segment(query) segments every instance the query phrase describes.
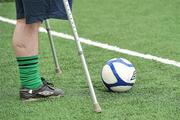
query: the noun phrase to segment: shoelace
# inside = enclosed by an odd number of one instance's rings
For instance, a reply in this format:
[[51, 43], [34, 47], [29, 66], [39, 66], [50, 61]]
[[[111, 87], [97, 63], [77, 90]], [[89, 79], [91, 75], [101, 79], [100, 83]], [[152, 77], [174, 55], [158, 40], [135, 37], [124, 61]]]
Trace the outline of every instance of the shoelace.
[[54, 87], [54, 84], [48, 81], [42, 77], [41, 78], [41, 79], [44, 85], [48, 85]]

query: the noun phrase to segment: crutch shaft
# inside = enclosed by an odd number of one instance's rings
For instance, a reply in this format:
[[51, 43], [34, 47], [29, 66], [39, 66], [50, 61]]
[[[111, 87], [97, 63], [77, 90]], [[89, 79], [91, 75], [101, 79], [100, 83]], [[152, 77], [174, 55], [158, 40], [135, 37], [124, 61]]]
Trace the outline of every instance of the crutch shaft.
[[85, 59], [82, 48], [80, 43], [79, 38], [75, 24], [73, 18], [70, 7], [68, 1], [69, 0], [63, 0], [67, 15], [71, 26], [75, 41], [76, 41], [76, 43], [78, 50], [83, 66], [86, 76], [89, 88], [92, 101], [93, 101], [94, 106], [94, 110], [97, 112], [101, 112], [101, 109], [97, 100], [94, 90], [92, 82], [90, 76], [87, 65]]
[[55, 65], [56, 68], [55, 69], [56, 73], [61, 73], [61, 71], [58, 60], [55, 47], [52, 35], [51, 34], [50, 26], [48, 20], [45, 20], [45, 24], [48, 35], [51, 48], [52, 52], [53, 58]]

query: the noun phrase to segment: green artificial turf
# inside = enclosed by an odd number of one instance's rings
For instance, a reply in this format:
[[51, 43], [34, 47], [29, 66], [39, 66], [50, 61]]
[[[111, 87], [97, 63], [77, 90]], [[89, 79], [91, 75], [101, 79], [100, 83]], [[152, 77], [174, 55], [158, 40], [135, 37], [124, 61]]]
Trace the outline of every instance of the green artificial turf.
[[[64, 89], [65, 95], [63, 98], [49, 99], [38, 102], [33, 102], [27, 103], [19, 100], [19, 76], [16, 60], [11, 46], [11, 42], [14, 26], [0, 21], [0, 120], [86, 120], [178, 120], [180, 116], [180, 68], [173, 66], [164, 64], [157, 62], [110, 51], [83, 44], [82, 45], [87, 61], [98, 100], [102, 108], [102, 113], [98, 114], [93, 111], [92, 104], [87, 85], [86, 80], [79, 57], [76, 51], [76, 46], [74, 41], [70, 41], [60, 38], [54, 37], [59, 60], [63, 73], [59, 76], [54, 73], [54, 66], [47, 35], [40, 32], [40, 62], [41, 72], [43, 76], [50, 79], [56, 86]], [[105, 0], [101, 1], [95, 0], [88, 2], [85, 0], [76, 0], [73, 6], [73, 14], [75, 18], [79, 33], [81, 37], [89, 38], [93, 40], [140, 52], [180, 61], [180, 33], [180, 21], [179, 13], [180, 9], [178, 0], [125, 0]], [[101, 69], [107, 60], [117, 57], [122, 57], [128, 59], [135, 65], [137, 72], [137, 80], [135, 86], [131, 90], [126, 93], [112, 93], [105, 90], [101, 81], [100, 74]], [[15, 20], [15, 8], [14, 3], [0, 3], [0, 16], [8, 17]], [[65, 21], [50, 20], [50, 23], [53, 30], [71, 34], [69, 24]]]

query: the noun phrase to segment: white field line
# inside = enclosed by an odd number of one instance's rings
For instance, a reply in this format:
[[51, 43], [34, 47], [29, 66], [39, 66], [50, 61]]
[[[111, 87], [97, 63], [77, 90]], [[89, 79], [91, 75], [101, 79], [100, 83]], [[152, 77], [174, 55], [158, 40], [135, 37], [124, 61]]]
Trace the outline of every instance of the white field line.
[[[165, 64], [174, 65], [172, 66], [180, 67], [180, 62], [177, 61], [164, 58], [155, 56], [149, 54], [145, 54], [134, 51], [129, 50], [127, 49], [123, 49], [116, 46], [113, 46], [108, 44], [92, 41], [92, 40], [80, 37], [80, 39], [79, 37], [80, 42], [93, 46], [94, 46], [105, 49], [121, 53], [129, 55], [138, 57], [146, 59], [151, 60], [157, 61]], [[64, 38], [65, 39], [74, 40], [74, 37], [70, 35], [54, 31], [51, 31], [52, 35], [58, 37]], [[17, 21], [10, 19], [0, 16], [0, 21], [11, 24], [15, 25]], [[45, 33], [47, 33], [46, 29], [42, 27], [40, 27], [39, 31]]]

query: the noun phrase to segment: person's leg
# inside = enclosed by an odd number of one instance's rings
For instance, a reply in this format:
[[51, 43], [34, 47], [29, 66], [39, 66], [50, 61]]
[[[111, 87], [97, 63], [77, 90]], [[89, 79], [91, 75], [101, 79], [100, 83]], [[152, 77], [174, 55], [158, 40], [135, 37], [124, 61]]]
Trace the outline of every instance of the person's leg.
[[38, 60], [38, 30], [41, 23], [42, 22], [38, 22], [31, 24], [26, 24], [24, 19], [18, 19], [14, 33], [13, 40], [13, 46], [17, 59], [17, 60], [19, 67], [20, 78], [22, 87], [30, 89], [36, 89], [43, 85], [40, 77], [40, 75]]
[[41, 23], [42, 22], [39, 22], [31, 24], [27, 24], [25, 23], [25, 19], [19, 19], [18, 21], [17, 19], [16, 27], [14, 32], [13, 41], [13, 47], [15, 51], [16, 56], [18, 56], [18, 57], [38, 55], [38, 30]]
[[14, 32], [13, 41], [13, 47], [16, 55], [19, 68], [19, 73], [20, 77], [21, 85], [22, 86], [19, 92], [20, 94], [20, 99], [26, 101], [37, 100], [40, 98], [55, 96], [63, 96], [64, 94], [63, 90], [53, 87], [53, 84], [47, 81], [43, 78], [41, 77], [39, 68], [38, 59], [38, 30], [42, 21], [49, 17], [47, 16], [43, 16], [48, 14], [48, 11], [44, 9], [46, 9], [48, 4], [51, 4], [47, 1], [46, 0], [47, 3], [41, 1], [29, 0], [15, 0], [16, 3], [17, 21], [16, 27]]
[[42, 22], [37, 22], [30, 24], [26, 24], [25, 20], [23, 19], [18, 19], [14, 33], [13, 40], [13, 47], [16, 55], [19, 68], [20, 78], [22, 88], [20, 90], [20, 99], [26, 101], [38, 100], [40, 98], [55, 96], [63, 96], [64, 94], [64, 92], [60, 89], [54, 88], [52, 85], [52, 83], [47, 82], [45, 79], [41, 78], [39, 67], [38, 58], [38, 30], [41, 23]]

